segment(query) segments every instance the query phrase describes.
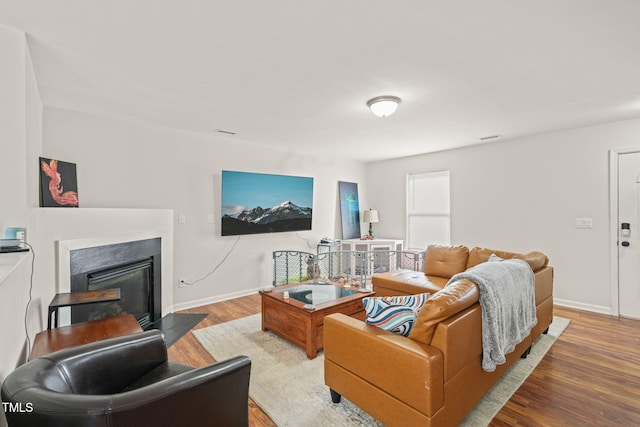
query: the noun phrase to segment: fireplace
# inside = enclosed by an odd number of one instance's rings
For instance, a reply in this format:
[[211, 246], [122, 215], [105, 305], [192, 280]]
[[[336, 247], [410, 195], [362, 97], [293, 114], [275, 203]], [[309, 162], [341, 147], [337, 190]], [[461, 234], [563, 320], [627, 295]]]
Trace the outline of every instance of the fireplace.
[[77, 249], [70, 251], [70, 292], [81, 292], [120, 288], [121, 299], [117, 301], [77, 306], [71, 308], [71, 324], [127, 313], [134, 315], [144, 330], [148, 328], [161, 317], [161, 238], [152, 238], [143, 240]]

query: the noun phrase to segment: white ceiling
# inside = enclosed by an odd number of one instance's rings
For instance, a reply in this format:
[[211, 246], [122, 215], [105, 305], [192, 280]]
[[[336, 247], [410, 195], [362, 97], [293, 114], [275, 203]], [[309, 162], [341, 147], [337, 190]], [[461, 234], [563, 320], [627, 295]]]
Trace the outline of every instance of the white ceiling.
[[[500, 133], [506, 139], [544, 132], [640, 116], [640, 0], [322, 0], [221, 1], [217, 0], [3, 0], [0, 4], [0, 23], [26, 32], [43, 103], [47, 106], [130, 120], [142, 121], [213, 135], [212, 145], [221, 138], [366, 161], [424, 153], [479, 143], [479, 138]], [[395, 115], [377, 119], [366, 108], [367, 99], [384, 94], [398, 95], [403, 100]], [[216, 129], [238, 132], [234, 137], [216, 133]]]

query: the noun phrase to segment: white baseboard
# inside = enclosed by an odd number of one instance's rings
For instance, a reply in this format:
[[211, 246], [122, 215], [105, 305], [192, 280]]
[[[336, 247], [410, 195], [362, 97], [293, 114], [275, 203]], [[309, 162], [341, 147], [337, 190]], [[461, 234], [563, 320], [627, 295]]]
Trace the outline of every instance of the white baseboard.
[[262, 287], [221, 295], [216, 296], [182, 303], [176, 304], [172, 307], [171, 312], [189, 309], [198, 307], [210, 304], [229, 300], [258, 293], [258, 291], [264, 289], [264, 286]]
[[572, 308], [603, 314], [609, 315], [613, 315], [613, 311], [611, 307], [601, 306], [581, 303], [579, 302], [568, 300], [559, 299], [554, 297], [554, 304], [566, 307]]

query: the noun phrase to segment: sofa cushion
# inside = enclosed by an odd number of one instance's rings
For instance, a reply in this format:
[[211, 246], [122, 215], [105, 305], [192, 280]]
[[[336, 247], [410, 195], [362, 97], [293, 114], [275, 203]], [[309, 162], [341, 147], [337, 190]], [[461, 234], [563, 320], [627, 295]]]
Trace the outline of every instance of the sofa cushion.
[[375, 274], [372, 278], [373, 288], [377, 296], [413, 295], [420, 293], [435, 293], [444, 287], [449, 279], [432, 276], [428, 278], [423, 272], [410, 270], [395, 270], [397, 271]]
[[408, 336], [415, 321], [417, 313], [423, 306], [429, 297], [429, 293], [416, 294], [418, 295], [400, 296], [374, 297], [364, 298], [363, 301], [366, 314], [366, 323], [404, 336]]
[[439, 322], [452, 316], [478, 302], [479, 298], [479, 289], [477, 285], [470, 281], [465, 279], [461, 279], [452, 283], [440, 291], [430, 296], [422, 308], [418, 313], [415, 323], [408, 337], [415, 340], [426, 344], [430, 344], [435, 328]]
[[435, 276], [449, 278], [456, 274], [466, 270], [469, 253], [469, 249], [465, 246], [460, 245], [456, 246], [450, 246], [430, 245], [427, 249], [424, 262], [425, 268], [425, 274], [428, 276]]
[[156, 367], [146, 374], [137, 379], [119, 392], [126, 392], [149, 386], [168, 378], [187, 372], [191, 371], [195, 368], [169, 361], [168, 361]]
[[548, 263], [548, 259], [546, 255], [540, 252], [536, 251], [529, 252], [525, 254], [521, 254], [510, 252], [490, 249], [486, 248], [474, 247], [469, 253], [468, 259], [466, 267], [467, 269], [484, 262], [488, 261], [490, 256], [494, 254], [503, 259], [509, 259], [516, 258], [525, 260], [530, 266], [535, 273], [545, 267]]

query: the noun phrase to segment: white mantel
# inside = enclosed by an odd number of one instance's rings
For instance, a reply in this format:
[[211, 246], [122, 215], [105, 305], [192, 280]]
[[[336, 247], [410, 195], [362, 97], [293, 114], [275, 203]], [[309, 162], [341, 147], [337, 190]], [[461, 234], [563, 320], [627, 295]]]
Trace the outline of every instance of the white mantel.
[[[48, 304], [55, 294], [70, 291], [70, 281], [69, 258], [70, 250], [161, 237], [162, 247], [162, 315], [170, 313], [173, 309], [173, 210], [163, 209], [41, 208], [33, 210], [31, 229], [28, 235], [36, 254], [36, 265], [34, 276], [43, 295], [39, 305], [45, 320]], [[62, 325], [68, 315], [60, 313]]]

